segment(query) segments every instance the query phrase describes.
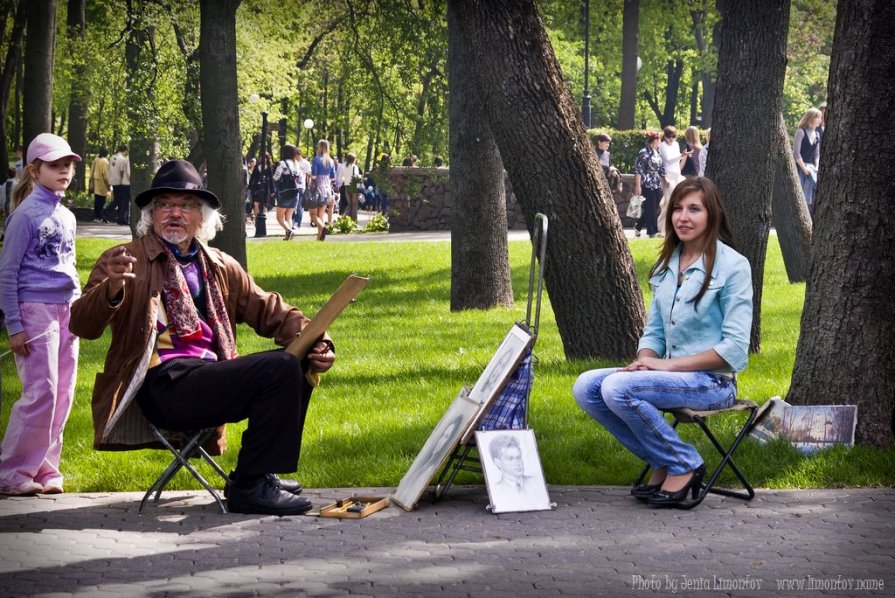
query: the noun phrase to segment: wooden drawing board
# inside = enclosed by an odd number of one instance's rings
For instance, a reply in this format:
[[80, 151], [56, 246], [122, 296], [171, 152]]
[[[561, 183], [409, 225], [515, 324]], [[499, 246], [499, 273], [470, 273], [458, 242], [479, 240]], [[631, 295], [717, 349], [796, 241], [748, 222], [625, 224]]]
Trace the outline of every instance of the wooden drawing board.
[[317, 340], [322, 336], [343, 310], [359, 293], [368, 283], [370, 279], [354, 275], [350, 275], [296, 338], [286, 347], [286, 351], [301, 359], [305, 357]]

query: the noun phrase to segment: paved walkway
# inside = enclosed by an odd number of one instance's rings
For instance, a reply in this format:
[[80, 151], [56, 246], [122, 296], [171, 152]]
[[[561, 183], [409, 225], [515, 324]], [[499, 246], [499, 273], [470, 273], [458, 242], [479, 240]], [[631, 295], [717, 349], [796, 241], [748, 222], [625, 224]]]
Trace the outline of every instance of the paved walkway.
[[[487, 495], [482, 487], [453, 488], [444, 500], [433, 504], [427, 493], [415, 513], [392, 506], [363, 520], [235, 515], [220, 515], [207, 493], [173, 492], [138, 516], [139, 493], [77, 494], [0, 500], [0, 595], [5, 596], [324, 596], [587, 596], [668, 595], [775, 596], [780, 595], [895, 596], [895, 490], [886, 489], [777, 491], [761, 489], [750, 504], [711, 495], [694, 511], [653, 510], [636, 502], [620, 487], [551, 487], [555, 511], [493, 515], [486, 511]], [[353, 494], [386, 495], [391, 489], [307, 490], [316, 506]]]

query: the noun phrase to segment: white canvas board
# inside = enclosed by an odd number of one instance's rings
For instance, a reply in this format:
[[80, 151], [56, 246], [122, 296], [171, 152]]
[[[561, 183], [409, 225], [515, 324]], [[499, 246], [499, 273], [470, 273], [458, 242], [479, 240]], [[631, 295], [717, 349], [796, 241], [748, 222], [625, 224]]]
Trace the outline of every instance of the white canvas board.
[[537, 448], [533, 430], [513, 430], [477, 431], [475, 435], [479, 455], [486, 482], [492, 513], [518, 512], [548, 510], [552, 508]]

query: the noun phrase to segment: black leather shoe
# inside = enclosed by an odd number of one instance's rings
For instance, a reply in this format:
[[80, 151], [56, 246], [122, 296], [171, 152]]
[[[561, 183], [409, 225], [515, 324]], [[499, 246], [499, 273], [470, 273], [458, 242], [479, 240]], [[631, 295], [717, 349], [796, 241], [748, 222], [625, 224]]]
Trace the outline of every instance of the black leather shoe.
[[[303, 492], [303, 487], [301, 483], [295, 480], [285, 479], [280, 478], [275, 474], [267, 474], [267, 477], [270, 481], [281, 489], [295, 495], [299, 495]], [[230, 488], [230, 484], [225, 484], [224, 491], [224, 497], [228, 499]], [[228, 474], [230, 479], [235, 482], [237, 475], [237, 471], [232, 471]]]
[[264, 476], [250, 489], [243, 489], [236, 485], [230, 488], [228, 500], [228, 507], [231, 512], [245, 514], [259, 514], [283, 516], [288, 515], [302, 515], [312, 508], [311, 502], [306, 498], [292, 494], [280, 489], [270, 481], [268, 477]]
[[703, 464], [694, 471], [688, 483], [682, 488], [675, 492], [664, 491], [660, 489], [648, 497], [647, 502], [651, 506], [674, 507], [683, 504], [686, 500], [688, 494], [692, 492], [692, 498], [695, 499], [698, 495], [702, 485], [702, 480], [705, 474], [705, 465]]
[[637, 499], [643, 502], [646, 502], [650, 496], [651, 496], [661, 488], [661, 483], [659, 484], [642, 484], [632, 487], [630, 494]]
[[299, 481], [295, 480], [279, 478], [276, 474], [268, 474], [268, 479], [280, 488], [280, 489], [295, 495], [301, 494], [303, 490], [303, 486]]

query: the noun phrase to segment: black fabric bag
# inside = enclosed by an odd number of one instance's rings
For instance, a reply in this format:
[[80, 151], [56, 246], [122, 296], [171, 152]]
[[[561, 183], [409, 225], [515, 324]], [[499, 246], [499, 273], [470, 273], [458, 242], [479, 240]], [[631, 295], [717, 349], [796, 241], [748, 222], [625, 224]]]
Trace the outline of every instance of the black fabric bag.
[[286, 172], [282, 173], [280, 177], [276, 182], [276, 191], [278, 200], [289, 201], [293, 200], [298, 195], [298, 186], [295, 179], [296, 175], [292, 172], [288, 163], [284, 160], [282, 163], [285, 167]]

